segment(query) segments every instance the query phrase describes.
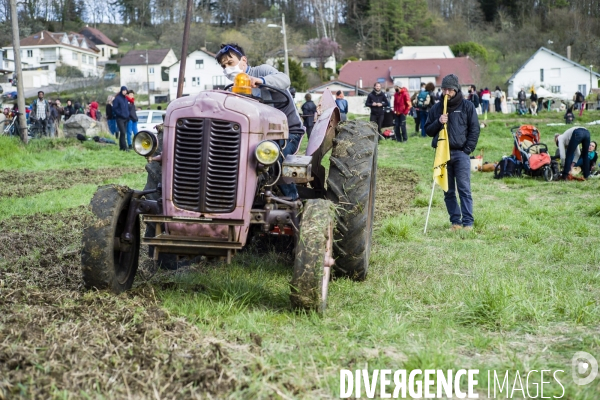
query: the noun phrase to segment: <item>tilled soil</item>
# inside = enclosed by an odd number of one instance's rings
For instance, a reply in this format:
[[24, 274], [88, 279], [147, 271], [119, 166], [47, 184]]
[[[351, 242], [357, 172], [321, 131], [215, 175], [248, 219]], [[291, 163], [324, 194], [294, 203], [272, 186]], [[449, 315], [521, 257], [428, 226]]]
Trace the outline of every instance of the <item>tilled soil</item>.
[[[159, 273], [152, 279], [154, 286], [143, 278], [148, 275], [147, 261], [142, 264], [133, 290], [118, 296], [106, 293], [84, 290], [81, 279], [80, 258], [82, 230], [90, 211], [83, 206], [60, 213], [17, 217], [0, 222], [0, 399], [19, 397], [42, 399], [55, 398], [195, 398], [222, 398], [227, 393], [245, 388], [252, 373], [260, 373], [256, 366], [260, 345], [241, 345], [207, 337], [194, 326], [184, 320], [172, 317], [162, 309], [155, 296], [155, 288], [168, 287], [171, 272]], [[412, 202], [417, 175], [409, 171], [379, 167], [375, 221], [404, 212]], [[110, 176], [130, 171], [104, 169], [79, 173], [78, 178], [64, 179], [59, 182], [89, 179], [98, 182], [98, 171]], [[56, 184], [49, 180], [45, 190], [57, 189]], [[6, 175], [0, 175], [0, 181], [6, 182]]]
[[24, 172], [8, 170], [0, 171], [0, 197], [22, 197], [29, 196], [51, 190], [65, 189], [76, 185], [83, 184], [100, 183], [108, 179], [116, 178], [128, 173], [138, 173], [145, 172], [143, 168], [137, 167], [114, 167], [116, 168], [88, 169], [56, 170], [48, 170], [41, 172]]

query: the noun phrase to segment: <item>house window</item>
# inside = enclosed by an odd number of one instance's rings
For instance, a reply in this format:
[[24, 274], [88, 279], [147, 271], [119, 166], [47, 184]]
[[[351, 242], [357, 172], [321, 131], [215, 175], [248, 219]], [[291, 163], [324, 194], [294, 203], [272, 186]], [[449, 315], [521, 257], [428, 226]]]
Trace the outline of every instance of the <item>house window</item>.
[[173, 78], [173, 82], [172, 86], [175, 87], [177, 87], [177, 78]]
[[103, 58], [105, 55], [105, 49], [103, 48], [101, 49], [102, 55]]
[[83, 64], [87, 63], [87, 57], [86, 55], [82, 55], [82, 63], [85, 63]]
[[28, 58], [32, 58], [33, 56], [33, 50], [27, 50], [27, 56]]
[[421, 79], [419, 78], [409, 78], [409, 90], [414, 91], [420, 90]]
[[585, 84], [581, 85], [578, 85], [578, 91], [582, 93], [584, 97], [587, 96], [586, 89], [587, 89], [587, 85]]
[[550, 90], [551, 90], [552, 93], [560, 93], [561, 91], [561, 87], [560, 85], [558, 86], [551, 86]]
[[311, 64], [309, 62], [305, 62], [301, 65], [306, 68], [308, 67], [311, 67]]
[[223, 75], [215, 75], [217, 76], [213, 76], [212, 79], [213, 89], [217, 88], [218, 87], [223, 87], [227, 85], [227, 81], [225, 76]]
[[192, 80], [192, 86], [200, 86], [200, 77], [193, 77]]
[[204, 67], [204, 60], [195, 60], [195, 68], [198, 69], [203, 69]]
[[130, 74], [135, 74], [136, 71], [135, 68], [130, 68]]
[[78, 60], [78, 56], [77, 53], [73, 52], [72, 55], [72, 60], [76, 61]]
[[149, 74], [154, 74], [155, 70], [154, 67], [150, 67], [149, 70]]
[[544, 69], [540, 69], [540, 82], [544, 82]]

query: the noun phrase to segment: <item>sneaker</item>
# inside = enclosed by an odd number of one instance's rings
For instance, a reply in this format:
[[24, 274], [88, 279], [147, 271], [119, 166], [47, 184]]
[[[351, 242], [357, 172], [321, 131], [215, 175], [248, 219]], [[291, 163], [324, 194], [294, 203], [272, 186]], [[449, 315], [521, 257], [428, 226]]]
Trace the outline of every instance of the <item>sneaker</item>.
[[454, 232], [460, 230], [464, 228], [462, 226], [457, 224], [453, 224], [451, 228], [450, 227], [450, 231]]
[[128, 145], [128, 149], [131, 150], [132, 149], [132, 145], [130, 145], [132, 144]]
[[465, 226], [464, 225], [463, 230], [467, 231], [471, 231], [473, 230], [473, 226]]

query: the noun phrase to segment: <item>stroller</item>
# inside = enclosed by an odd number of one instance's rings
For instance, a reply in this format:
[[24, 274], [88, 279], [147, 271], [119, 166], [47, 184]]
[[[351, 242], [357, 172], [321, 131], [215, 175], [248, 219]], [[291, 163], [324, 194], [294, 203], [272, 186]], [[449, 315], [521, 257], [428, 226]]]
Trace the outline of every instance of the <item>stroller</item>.
[[540, 142], [540, 134], [538, 129], [532, 125], [522, 125], [511, 129], [514, 141], [513, 155], [519, 166], [518, 175], [524, 174], [533, 177], [542, 177], [548, 182], [558, 178], [558, 174], [554, 174], [557, 168], [553, 168], [551, 157], [548, 153], [548, 148], [546, 144]]

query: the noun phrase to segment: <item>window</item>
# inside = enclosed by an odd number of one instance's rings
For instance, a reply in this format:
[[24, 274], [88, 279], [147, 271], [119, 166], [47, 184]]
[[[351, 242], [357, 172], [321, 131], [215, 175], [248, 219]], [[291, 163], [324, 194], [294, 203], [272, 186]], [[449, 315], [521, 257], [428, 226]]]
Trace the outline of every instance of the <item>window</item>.
[[192, 86], [200, 86], [200, 77], [193, 77], [192, 80]]
[[154, 74], [155, 70], [154, 67], [149, 67], [149, 74]]
[[311, 64], [309, 62], [305, 62], [301, 65], [306, 68], [308, 67], [311, 67]]
[[85, 63], [83, 64], [87, 63], [87, 57], [86, 55], [82, 55], [82, 63]]
[[33, 56], [33, 50], [27, 50], [27, 56], [28, 58], [32, 58]]
[[102, 55], [103, 58], [105, 55], [105, 49], [103, 48], [101, 49]]
[[213, 89], [217, 88], [222, 86], [222, 87], [226, 86], [228, 82], [227, 78], [223, 75], [215, 75], [217, 76], [213, 76], [212, 79]]
[[173, 78], [173, 87], [177, 87], [177, 78]]
[[72, 52], [72, 60], [77, 61], [78, 59], [78, 54], [74, 52]]
[[136, 114], [138, 118], [138, 123], [143, 124], [147, 123], [148, 119], [149, 112], [147, 111], [137, 111]]
[[163, 123], [163, 117], [162, 119], [163, 114], [160, 114], [155, 112], [154, 114], [153, 112], [151, 123], [155, 124], [162, 123]]
[[540, 69], [540, 82], [544, 82], [544, 69]]
[[195, 68], [198, 69], [203, 69], [204, 67], [204, 60], [195, 60]]
[[135, 68], [130, 68], [130, 74], [135, 74], [136, 71]]
[[578, 91], [582, 93], [584, 97], [587, 96], [587, 85], [585, 84], [581, 85], [578, 85]]
[[561, 86], [551, 86], [551, 92], [554, 93], [560, 93], [561, 91]]
[[414, 91], [420, 90], [421, 78], [409, 78], [409, 90]]

